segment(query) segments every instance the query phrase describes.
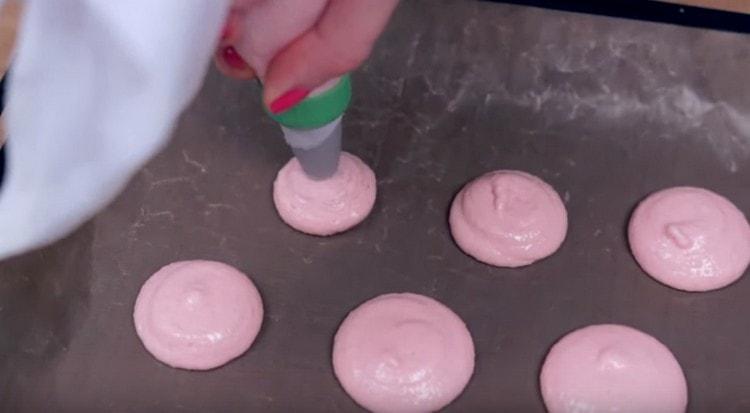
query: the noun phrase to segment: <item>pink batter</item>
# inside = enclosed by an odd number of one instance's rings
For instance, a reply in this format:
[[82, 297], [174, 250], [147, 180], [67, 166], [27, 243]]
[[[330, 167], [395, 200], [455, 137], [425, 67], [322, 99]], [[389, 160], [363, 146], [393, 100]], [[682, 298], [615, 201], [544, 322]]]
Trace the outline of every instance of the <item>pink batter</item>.
[[651, 336], [629, 327], [618, 325], [594, 325], [577, 330], [565, 336], [552, 347], [543, 365], [540, 380], [542, 395], [549, 413], [602, 413], [606, 412], [635, 413], [653, 412], [657, 413], [678, 413], [685, 412], [688, 400], [686, 380], [679, 364], [668, 348]]
[[404, 293], [381, 295], [364, 303], [350, 313], [341, 325], [335, 337], [333, 351], [333, 365], [336, 376], [347, 393], [360, 405], [373, 412], [427, 412], [436, 411], [446, 406], [462, 392], [471, 377], [474, 367], [474, 346], [470, 333], [461, 319], [446, 306], [430, 298], [414, 294]]
[[235, 268], [218, 262], [206, 261], [182, 261], [167, 265], [150, 277], [142, 287], [135, 303], [134, 320], [137, 333], [146, 348], [155, 358], [173, 367], [195, 370], [205, 370], [218, 367], [239, 356], [249, 349], [260, 329], [263, 316], [263, 305], [258, 291], [249, 278]]
[[322, 236], [330, 235], [347, 230], [364, 220], [372, 209], [376, 196], [376, 179], [371, 169], [357, 157], [342, 151], [337, 172], [330, 178], [323, 180], [312, 180], [305, 174], [296, 158], [292, 158], [278, 173], [273, 189], [273, 197], [276, 208], [281, 218], [290, 226], [304, 233]]
[[449, 218], [452, 235], [459, 247], [466, 253], [483, 262], [497, 266], [516, 267], [527, 265], [552, 254], [560, 247], [566, 235], [567, 227], [567, 215], [563, 202], [553, 188], [537, 177], [520, 171], [498, 170], [484, 175], [468, 183], [456, 196], [452, 205]]
[[629, 227], [629, 239], [632, 252], [641, 267], [655, 279], [674, 288], [689, 291], [707, 291], [727, 286], [742, 276], [750, 261], [750, 227], [744, 215], [726, 198], [705, 189], [689, 187], [675, 187], [654, 193], [640, 203], [632, 216]]

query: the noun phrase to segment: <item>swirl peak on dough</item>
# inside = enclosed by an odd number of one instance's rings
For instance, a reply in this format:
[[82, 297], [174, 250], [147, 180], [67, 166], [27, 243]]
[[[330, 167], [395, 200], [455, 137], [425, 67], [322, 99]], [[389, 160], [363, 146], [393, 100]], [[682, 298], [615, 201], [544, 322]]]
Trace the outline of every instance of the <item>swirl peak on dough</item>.
[[727, 199], [706, 189], [691, 187], [674, 187], [653, 193], [640, 203], [633, 214], [629, 226], [629, 243], [634, 256], [644, 271], [657, 280], [674, 288], [689, 291], [706, 291], [720, 288], [730, 284], [742, 276], [750, 261], [750, 227], [744, 215]]
[[455, 198], [452, 205], [449, 218], [452, 234], [456, 242], [463, 251], [479, 260], [496, 266], [517, 267], [530, 264], [555, 252], [563, 242], [567, 231], [567, 214], [563, 203], [556, 191], [541, 179], [522, 171], [498, 170], [483, 175], [466, 184]]
[[424, 412], [440, 410], [457, 397], [468, 383], [474, 368], [474, 346], [470, 333], [461, 319], [447, 307], [433, 299], [420, 295], [405, 293], [381, 295], [362, 304], [347, 316], [335, 336], [333, 354], [334, 371], [343, 388], [360, 405], [373, 412]]
[[376, 180], [373, 172], [360, 158], [342, 151], [337, 172], [332, 176], [324, 180], [314, 180], [307, 176], [296, 158], [292, 158], [279, 172], [273, 186], [273, 197], [276, 208], [283, 221], [299, 231], [313, 235], [326, 236], [345, 231], [358, 224], [368, 216], [374, 204], [376, 196]]
[[218, 367], [243, 354], [252, 344], [260, 329], [263, 316], [263, 306], [259, 292], [247, 276], [231, 266], [214, 261], [183, 261], [170, 264], [160, 269], [146, 281], [140, 291], [135, 304], [134, 319], [137, 334], [148, 351], [157, 359], [172, 367], [195, 370], [205, 370]]
[[632, 413], [649, 412], [680, 413], [685, 411], [687, 403], [687, 384], [680, 365], [668, 348], [656, 339], [638, 330], [622, 325], [604, 324], [590, 326], [571, 332], [552, 346], [544, 362], [540, 376], [540, 384], [544, 402], [549, 413], [606, 412], [619, 412]]

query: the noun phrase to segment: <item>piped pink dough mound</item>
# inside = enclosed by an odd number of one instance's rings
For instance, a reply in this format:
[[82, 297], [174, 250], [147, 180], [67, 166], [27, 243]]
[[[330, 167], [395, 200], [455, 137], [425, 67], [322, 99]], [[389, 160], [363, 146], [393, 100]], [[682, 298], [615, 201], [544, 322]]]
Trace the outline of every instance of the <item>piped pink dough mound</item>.
[[656, 412], [661, 413], [680, 413], [685, 412], [688, 400], [686, 380], [679, 364], [668, 348], [651, 336], [632, 328], [619, 325], [594, 325], [577, 330], [565, 336], [551, 348], [542, 367], [540, 382], [543, 399], [549, 413], [609, 413], [613, 412], [628, 413]]
[[279, 172], [273, 186], [273, 197], [276, 208], [282, 220], [295, 229], [312, 235], [327, 236], [350, 229], [365, 219], [372, 210], [376, 196], [376, 179], [371, 169], [357, 157], [342, 151], [337, 172], [332, 177], [322, 180], [313, 180], [305, 174], [296, 158], [292, 158]]
[[333, 365], [336, 376], [345, 390], [358, 404], [373, 412], [430, 412], [439, 410], [447, 405], [461, 393], [469, 381], [474, 369], [474, 346], [470, 333], [461, 319], [446, 306], [430, 298], [414, 294], [383, 294], [364, 303], [350, 313], [342, 323], [335, 337], [333, 351]]
[[527, 265], [553, 254], [562, 244], [567, 232], [567, 214], [564, 204], [555, 190], [549, 185], [535, 176], [519, 171], [500, 170], [485, 174], [468, 183], [457, 195], [452, 204], [449, 217], [451, 232], [455, 241], [464, 252], [480, 261], [496, 266], [509, 267], [517, 267]]
[[734, 282], [742, 276], [750, 262], [750, 226], [742, 212], [724, 197], [705, 189], [690, 187], [674, 187], [654, 193], [641, 202], [633, 214], [629, 226], [629, 241], [633, 255], [644, 271], [657, 280], [671, 287], [687, 291], [706, 291], [721, 288]]
[[172, 367], [194, 370], [205, 370], [218, 367], [241, 355], [249, 349], [260, 329], [263, 316], [262, 300], [257, 289], [248, 277], [233, 267], [218, 262], [206, 261], [182, 261], [167, 265], [151, 276], [142, 287], [135, 303], [134, 320], [136, 331], [147, 350], [160, 361]]

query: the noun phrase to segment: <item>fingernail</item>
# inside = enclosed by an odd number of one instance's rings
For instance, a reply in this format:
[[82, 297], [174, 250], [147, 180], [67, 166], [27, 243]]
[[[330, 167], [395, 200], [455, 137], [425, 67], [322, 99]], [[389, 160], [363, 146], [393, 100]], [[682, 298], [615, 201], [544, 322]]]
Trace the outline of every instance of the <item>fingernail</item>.
[[294, 89], [287, 92], [272, 102], [269, 108], [273, 114], [278, 114], [287, 110], [298, 104], [300, 102], [311, 92], [305, 89]]
[[244, 69], [248, 67], [248, 65], [236, 51], [233, 46], [226, 46], [222, 51], [222, 57], [227, 64], [237, 69]]

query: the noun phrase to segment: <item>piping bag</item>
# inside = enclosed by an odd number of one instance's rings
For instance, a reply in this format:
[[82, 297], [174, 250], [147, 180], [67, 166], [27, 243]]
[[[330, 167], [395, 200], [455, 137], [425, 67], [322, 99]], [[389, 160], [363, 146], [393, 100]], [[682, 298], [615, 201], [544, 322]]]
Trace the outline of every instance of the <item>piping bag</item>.
[[[350, 75], [346, 74], [338, 78], [330, 80], [314, 90], [302, 101], [290, 109], [275, 115], [264, 105], [267, 114], [280, 125], [285, 139], [305, 172], [312, 179], [319, 180], [328, 178], [336, 172], [341, 150], [341, 117], [351, 101], [351, 84]], [[328, 0], [267, 0], [253, 3], [248, 6], [241, 39], [235, 49], [255, 71], [262, 83], [272, 58], [281, 50], [315, 24], [326, 7]]]
[[326, 85], [313, 91], [311, 95], [291, 109], [280, 114], [273, 114], [266, 110], [272, 118], [280, 124], [285, 140], [292, 150], [306, 175], [315, 180], [322, 180], [330, 177], [337, 171], [341, 150], [342, 129], [341, 124], [343, 113], [348, 106], [351, 99], [351, 82], [348, 74], [334, 81], [331, 85]]
[[[179, 116], [198, 91], [207, 71], [231, 6], [231, 0], [127, 0], [26, 0], [12, 68], [8, 82], [6, 117], [8, 134], [6, 172], [0, 191], [0, 259], [49, 244], [70, 233], [114, 199], [138, 170], [165, 145]], [[244, 0], [246, 5], [258, 8], [247, 15], [249, 42], [236, 48], [258, 73], [258, 62], [268, 62], [275, 53], [314, 25], [327, 4], [328, 0]], [[306, 115], [304, 124], [296, 123], [291, 109], [279, 118], [293, 147], [314, 176], [322, 176], [331, 171], [327, 161], [305, 161], [309, 159], [333, 159], [332, 152], [316, 148], [332, 146], [341, 123], [335, 119], [319, 127]], [[324, 91], [316, 91], [309, 101], [325, 95]], [[346, 76], [337, 81], [347, 85]]]
[[49, 244], [70, 233], [114, 199], [138, 170], [167, 143], [178, 117], [199, 90], [208, 69], [231, 4], [230, 0], [134, 0], [122, 1], [100, 0], [25, 0], [9, 79], [5, 116], [8, 131], [6, 169], [0, 192], [0, 259]]

